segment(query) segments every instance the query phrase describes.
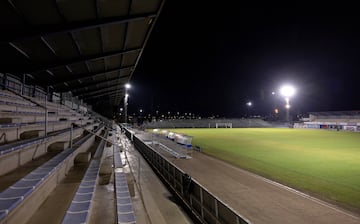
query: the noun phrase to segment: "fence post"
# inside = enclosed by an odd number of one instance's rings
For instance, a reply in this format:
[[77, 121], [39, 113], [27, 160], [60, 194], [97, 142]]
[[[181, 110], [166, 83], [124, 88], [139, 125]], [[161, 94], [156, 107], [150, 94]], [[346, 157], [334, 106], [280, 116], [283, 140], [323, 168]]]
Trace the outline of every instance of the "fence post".
[[36, 86], [34, 84], [33, 88], [32, 97], [35, 97], [36, 90]]
[[3, 81], [2, 85], [4, 86], [2, 87], [4, 91], [6, 89], [7, 75], [5, 72], [3, 75], [3, 80], [1, 81]]
[[215, 216], [218, 222], [219, 218], [218, 215], [219, 217], [218, 210], [218, 202], [216, 198], [215, 197], [214, 204], [215, 202], [214, 206], [215, 212]]
[[72, 138], [73, 140], [73, 124], [71, 124], [70, 129], [70, 148], [72, 148], [73, 142]]
[[47, 87], [47, 92], [45, 96], [45, 136], [47, 136], [48, 124], [48, 114], [47, 103], [48, 89]]
[[26, 74], [23, 74], [22, 86], [21, 91], [21, 95], [24, 95], [25, 84], [26, 80]]
[[201, 213], [201, 217], [204, 221], [204, 215], [203, 200], [203, 190], [200, 186], [200, 203]]

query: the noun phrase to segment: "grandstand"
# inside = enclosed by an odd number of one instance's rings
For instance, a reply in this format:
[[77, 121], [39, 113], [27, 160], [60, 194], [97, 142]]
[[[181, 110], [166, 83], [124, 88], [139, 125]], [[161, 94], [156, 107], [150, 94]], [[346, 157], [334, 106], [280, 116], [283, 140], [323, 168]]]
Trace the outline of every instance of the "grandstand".
[[[261, 119], [254, 118], [252, 119], [181, 119], [165, 120], [161, 120], [149, 122], [144, 122], [143, 127], [146, 128], [205, 128], [228, 127], [236, 128], [263, 127], [273, 127], [274, 125], [268, 122]], [[224, 125], [218, 125], [222, 123]]]
[[[0, 146], [0, 223], [27, 223], [38, 213], [48, 197], [52, 194], [58, 194], [57, 189], [66, 179], [68, 174], [77, 170], [85, 170], [78, 178], [79, 183], [75, 195], [61, 195], [61, 197], [68, 197], [68, 201], [62, 201], [57, 204], [61, 207], [63, 203], [69, 204], [67, 211], [57, 210], [60, 220], [48, 220], [49, 222], [76, 223], [87, 223], [93, 215], [92, 206], [98, 183], [100, 167], [104, 166], [103, 151], [105, 147], [105, 142], [115, 142], [117, 138], [108, 131], [113, 129], [110, 121], [94, 112], [89, 108], [72, 102], [71, 106], [63, 102], [51, 102], [41, 98], [42, 94], [35, 94], [35, 97], [20, 94], [16, 89], [0, 90], [0, 132], [2, 136]], [[115, 187], [118, 191], [118, 197], [114, 196], [114, 200], [119, 200], [117, 204], [117, 211], [114, 215], [120, 223], [128, 223], [135, 222], [131, 201], [126, 181], [123, 181], [125, 173], [119, 171], [116, 175]], [[119, 148], [115, 147], [114, 167], [122, 167]], [[120, 196], [127, 197], [122, 200]]]
[[353, 131], [360, 131], [360, 111], [331, 111], [327, 112], [309, 112], [309, 121], [306, 121], [302, 124], [297, 124], [296, 128], [297, 127], [302, 128], [326, 129]]
[[[53, 1], [49, 0], [31, 1], [8, 0], [1, 3], [0, 12], [2, 33], [0, 40], [0, 224], [23, 224], [52, 223], [75, 224], [85, 223], [120, 224], [149, 223], [163, 224], [168, 223], [236, 223], [247, 224], [259, 217], [263, 220], [255, 223], [280, 223], [284, 220], [300, 220], [302, 215], [292, 211], [312, 210], [313, 200], [287, 209], [300, 199], [288, 197], [289, 191], [282, 189], [269, 190], [268, 182], [257, 176], [255, 182], [247, 181], [255, 175], [241, 173], [224, 162], [192, 149], [191, 136], [177, 135], [158, 136], [134, 129], [127, 123], [128, 119], [124, 116], [125, 125], [121, 126], [115, 123], [124, 99], [126, 91], [125, 85], [129, 83], [139, 62], [153, 29], [164, 6], [165, 0], [123, 0]], [[165, 120], [145, 123], [143, 128], [235, 128], [284, 126], [259, 119], [217, 119]], [[236, 201], [234, 209], [228, 203], [228, 199], [238, 200], [239, 196], [246, 196], [249, 200], [262, 205], [254, 205], [242, 200]], [[261, 194], [260, 200], [250, 192], [256, 186]], [[336, 215], [328, 210], [321, 210], [320, 214], [328, 214], [331, 219]], [[200, 176], [192, 175], [187, 169], [194, 167]], [[265, 198], [270, 198], [269, 209], [262, 204]], [[274, 211], [285, 207], [284, 214], [278, 215]], [[318, 116], [313, 122], [325, 122]], [[275, 209], [270, 205], [282, 205]], [[218, 192], [228, 187], [226, 192]], [[223, 179], [231, 176], [231, 180]]]
[[[118, 142], [120, 128], [107, 117], [112, 117], [113, 109], [118, 108], [124, 94], [124, 85], [129, 82], [165, 1], [161, 0], [140, 1], [55, 1], [45, 0], [36, 2], [20, 1], [6, 1], [1, 3], [0, 12], [2, 33], [0, 43], [0, 220], [0, 224], [45, 223], [134, 223], [145, 219], [135, 217], [130, 184], [128, 180], [129, 171], [123, 169], [124, 153]], [[104, 116], [96, 112], [96, 108], [101, 108]], [[115, 190], [109, 192], [104, 187]], [[100, 202], [107, 206], [99, 206]]]

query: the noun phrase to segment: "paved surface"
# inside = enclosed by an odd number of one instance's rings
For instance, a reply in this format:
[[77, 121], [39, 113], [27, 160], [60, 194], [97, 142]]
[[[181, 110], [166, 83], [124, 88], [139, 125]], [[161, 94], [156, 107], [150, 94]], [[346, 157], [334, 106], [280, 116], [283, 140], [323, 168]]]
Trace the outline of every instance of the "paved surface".
[[[168, 159], [180, 168], [198, 181], [214, 194], [253, 223], [258, 224], [278, 223], [307, 224], [311, 223], [322, 224], [340, 223], [353, 224], [360, 223], [359, 214], [350, 213], [339, 208], [289, 188], [233, 166], [214, 158], [198, 152], [191, 153], [192, 159], [177, 159], [171, 156], [167, 153], [158, 149], [163, 155], [167, 155]], [[178, 146], [177, 150], [184, 150]], [[170, 141], [169, 145], [173, 145]]]
[[69, 206], [82, 178], [82, 177], [86, 171], [86, 168], [78, 168], [76, 169], [72, 169], [62, 181], [58, 184], [54, 190], [46, 199], [39, 208], [30, 219], [27, 224], [52, 223], [61, 223], [62, 220]]
[[[126, 136], [122, 136], [122, 141], [126, 148], [127, 157], [128, 159], [122, 162], [126, 162], [125, 171], [130, 173], [130, 167], [133, 175], [135, 186], [135, 197], [133, 198], [133, 202], [137, 223], [167, 224], [169, 223], [174, 224], [189, 224], [193, 223], [179, 205], [176, 204], [171, 195], [146, 162], [133, 147], [125, 137]], [[140, 168], [140, 176], [139, 173], [139, 166]]]
[[[142, 224], [189, 224], [193, 223], [179, 205], [173, 200], [171, 195], [146, 162], [132, 146], [125, 136], [120, 136], [126, 145], [128, 160], [122, 160], [127, 163], [123, 170], [127, 175], [128, 181], [137, 184], [132, 187], [134, 194], [132, 198], [137, 223]], [[29, 224], [48, 223], [61, 223], [64, 216], [82, 179], [88, 165], [74, 167], [56, 187], [33, 215], [27, 223]], [[116, 223], [114, 185], [112, 171], [112, 160], [113, 162], [112, 151], [113, 147], [105, 147], [101, 170], [103, 175], [100, 176], [95, 195], [93, 199], [92, 212], [89, 218], [89, 224], [97, 223], [108, 224], [112, 224]], [[7, 188], [20, 179], [47, 161], [55, 155], [47, 154], [30, 162], [7, 174], [0, 177], [0, 192]], [[97, 144], [93, 144], [89, 151], [95, 151]], [[140, 176], [139, 173], [139, 158], [140, 160]], [[124, 159], [124, 153], [121, 153]]]

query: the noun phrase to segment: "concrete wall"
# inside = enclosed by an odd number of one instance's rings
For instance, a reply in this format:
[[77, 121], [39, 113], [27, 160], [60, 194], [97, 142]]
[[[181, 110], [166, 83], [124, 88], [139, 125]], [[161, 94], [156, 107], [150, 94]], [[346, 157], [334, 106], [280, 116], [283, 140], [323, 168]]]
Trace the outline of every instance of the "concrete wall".
[[[30, 161], [35, 158], [37, 158], [47, 153], [48, 146], [56, 142], [70, 141], [70, 131], [59, 135], [53, 136], [37, 144], [32, 145], [0, 156], [0, 176], [7, 173]], [[80, 128], [73, 131], [73, 139], [77, 138], [82, 134], [84, 130]], [[88, 126], [85, 128], [92, 129], [95, 124], [94, 124]]]
[[[25, 224], [37, 210], [46, 199], [56, 187], [58, 183], [62, 181], [71, 168], [73, 167], [75, 158], [78, 154], [87, 151], [95, 141], [95, 136], [93, 135], [88, 139], [79, 147], [63, 161], [59, 168], [44, 181], [39, 187], [35, 189], [33, 193], [28, 197], [4, 219], [3, 223]], [[96, 133], [99, 134], [102, 129], [101, 129]]]

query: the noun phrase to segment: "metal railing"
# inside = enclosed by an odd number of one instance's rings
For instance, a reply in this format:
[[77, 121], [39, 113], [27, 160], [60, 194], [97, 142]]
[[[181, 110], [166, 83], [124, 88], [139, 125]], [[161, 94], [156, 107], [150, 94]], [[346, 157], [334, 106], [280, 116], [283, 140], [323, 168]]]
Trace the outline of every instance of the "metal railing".
[[157, 172], [159, 176], [163, 179], [175, 194], [182, 200], [184, 204], [202, 223], [217, 224], [250, 224], [251, 222], [238, 213], [215, 196], [207, 189], [176, 166], [140, 139], [136, 137], [136, 134], [131, 134], [129, 130], [125, 129], [125, 133], [128, 138], [133, 140], [134, 146]]

